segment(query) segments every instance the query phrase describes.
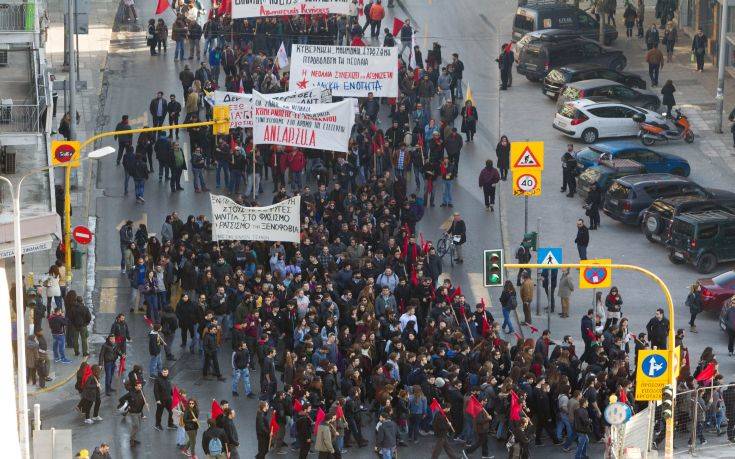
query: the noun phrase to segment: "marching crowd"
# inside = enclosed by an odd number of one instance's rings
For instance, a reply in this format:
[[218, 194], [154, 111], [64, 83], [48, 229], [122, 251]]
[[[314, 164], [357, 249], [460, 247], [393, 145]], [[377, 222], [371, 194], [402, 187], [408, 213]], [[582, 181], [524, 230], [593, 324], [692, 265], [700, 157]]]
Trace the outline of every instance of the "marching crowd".
[[[520, 272], [516, 283], [508, 281], [497, 299], [504, 319], [493, 317], [489, 303], [470, 304], [459, 287], [442, 274], [442, 258], [416, 227], [428, 207], [434, 207], [434, 184], [442, 186], [442, 207], [453, 207], [452, 192], [463, 144], [473, 141], [479, 112], [462, 90], [464, 64], [457, 53], [446, 59], [438, 42], [424, 55], [412, 42], [413, 28], [407, 20], [395, 36], [385, 28], [383, 46], [400, 46], [399, 98], [382, 100], [371, 95], [360, 101], [360, 111], [347, 154], [269, 145], [253, 146], [249, 130], [233, 129], [230, 135], [215, 137], [208, 126], [153, 134], [117, 135], [126, 195], [132, 177], [137, 201], [144, 203], [145, 183], [157, 165], [159, 182], [167, 181], [173, 194], [181, 190], [182, 171], [192, 167], [194, 192], [209, 192], [205, 175], [214, 170], [214, 186], [244, 205], [259, 205], [264, 183], [272, 182], [274, 204], [298, 193], [301, 197], [301, 243], [243, 241], [212, 242], [212, 223], [204, 216], [169, 214], [156, 237], [129, 221], [120, 228], [121, 270], [131, 285], [130, 312], [143, 311], [149, 325], [147, 365], [126, 365], [129, 330], [124, 312], [118, 315], [98, 356], [78, 368], [76, 385], [82, 397], [77, 407], [88, 425], [100, 421], [101, 394], [113, 395], [115, 377], [124, 377], [117, 408], [130, 421], [130, 448], [137, 448], [146, 413], [155, 411], [152, 428], [177, 430], [177, 445], [186, 456], [238, 457], [239, 439], [236, 409], [226, 400], [205, 402], [187, 394], [187, 380], [176, 386], [169, 370], [177, 345], [185, 352], [178, 359], [201, 359], [202, 378], [230, 382], [232, 397], [259, 398], [255, 427], [259, 459], [269, 452], [284, 454], [289, 444], [303, 459], [313, 450], [322, 458], [340, 457], [350, 448], [372, 446], [383, 459], [395, 458], [397, 449], [430, 434], [436, 437], [431, 457], [470, 455], [479, 449], [483, 458], [490, 457], [489, 439], [505, 444], [512, 458], [530, 458], [532, 445], [542, 445], [544, 437], [579, 459], [587, 457], [589, 442], [602, 442], [608, 427], [602, 415], [612, 395], [635, 410], [633, 365], [639, 349], [665, 348], [669, 324], [660, 309], [642, 333], [633, 334], [622, 310], [622, 297], [615, 287], [581, 318], [582, 349], [571, 335], [556, 340], [531, 326], [530, 312], [520, 322], [515, 309], [519, 303], [530, 310], [529, 275]], [[158, 92], [149, 107], [153, 127], [212, 118], [209, 93], [218, 88], [233, 92], [287, 92], [288, 76], [273, 57], [280, 43], [362, 44], [367, 27], [376, 41], [385, 13], [381, 0], [364, 2], [364, 24], [347, 17], [297, 17], [231, 21], [227, 15], [213, 14], [201, 28], [188, 5], [178, 5], [178, 16], [171, 29], [176, 61], [197, 59], [198, 66], [180, 63], [181, 91]], [[496, 183], [507, 178], [509, 141], [504, 137], [498, 145], [499, 172], [489, 160], [479, 178], [487, 210], [494, 211]], [[63, 339], [68, 328], [79, 329], [87, 318], [75, 318], [70, 304], [59, 301], [48, 320], [54, 334], [54, 356], [65, 362]], [[680, 379], [683, 388], [722, 382], [711, 348], [691, 371], [687, 353]], [[698, 418], [704, 423], [735, 419], [735, 388], [703, 401], [716, 415]], [[146, 32], [151, 55], [167, 53], [168, 27], [152, 19]], [[465, 222], [457, 211], [448, 230], [460, 249], [467, 239]], [[562, 314], [569, 315], [569, 295], [562, 297]], [[546, 274], [547, 287], [556, 283], [556, 271]], [[123, 117], [116, 130], [130, 129], [128, 117]], [[727, 426], [728, 439], [735, 441], [734, 421]], [[684, 330], [677, 331], [677, 344], [684, 348]], [[180, 133], [188, 137], [189, 153], [179, 141]], [[498, 63], [506, 62], [509, 49], [503, 49]]]

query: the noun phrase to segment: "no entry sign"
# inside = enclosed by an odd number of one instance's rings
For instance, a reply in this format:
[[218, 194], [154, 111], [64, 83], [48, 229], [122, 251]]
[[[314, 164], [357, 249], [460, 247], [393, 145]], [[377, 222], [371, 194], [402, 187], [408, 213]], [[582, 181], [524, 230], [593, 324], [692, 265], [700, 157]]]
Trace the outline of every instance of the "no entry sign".
[[78, 226], [73, 229], [72, 234], [73, 238], [77, 243], [85, 245], [91, 243], [93, 235], [91, 231], [87, 227], [83, 226]]

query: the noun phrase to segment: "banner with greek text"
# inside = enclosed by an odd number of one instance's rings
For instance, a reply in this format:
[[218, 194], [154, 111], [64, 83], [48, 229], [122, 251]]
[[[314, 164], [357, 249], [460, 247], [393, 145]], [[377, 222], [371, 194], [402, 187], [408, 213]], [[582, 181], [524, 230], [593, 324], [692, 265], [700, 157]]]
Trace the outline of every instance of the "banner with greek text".
[[212, 217], [212, 241], [231, 240], [244, 240], [265, 241], [300, 242], [300, 196], [296, 196], [273, 205], [264, 207], [246, 207], [238, 204], [226, 196], [210, 194]]
[[[248, 128], [253, 127], [252, 120], [252, 95], [250, 94], [219, 91], [214, 91], [213, 105], [219, 105], [224, 104], [230, 106], [230, 112], [231, 128], [238, 128], [236, 127]], [[263, 97], [304, 104], [328, 103], [332, 101], [331, 92], [322, 88], [312, 87], [305, 89], [280, 93], [263, 94]]]
[[330, 90], [334, 96], [351, 97], [366, 97], [370, 91], [377, 97], [398, 97], [398, 47], [388, 47], [336, 46], [293, 44], [290, 66], [290, 87], [300, 89], [315, 86]]
[[245, 18], [302, 15], [324, 15], [328, 14], [349, 15], [354, 15], [355, 11], [352, 0], [233, 0], [232, 13], [233, 18]]
[[310, 148], [342, 152], [348, 152], [348, 144], [355, 118], [353, 99], [345, 99], [339, 102], [326, 104], [300, 104], [267, 98], [254, 91], [252, 100], [253, 104], [253, 144], [271, 144]]

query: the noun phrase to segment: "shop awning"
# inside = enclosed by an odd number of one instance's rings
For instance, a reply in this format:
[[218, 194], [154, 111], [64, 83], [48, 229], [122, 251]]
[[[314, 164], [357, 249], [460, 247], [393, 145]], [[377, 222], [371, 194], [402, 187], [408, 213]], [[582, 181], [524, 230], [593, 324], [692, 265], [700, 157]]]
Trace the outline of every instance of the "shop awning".
[[[22, 242], [22, 253], [23, 255], [31, 253], [44, 251], [52, 249], [53, 243], [53, 238], [50, 234], [45, 236], [41, 236], [25, 239]], [[13, 242], [0, 244], [0, 258], [9, 258], [14, 256], [15, 252]]]

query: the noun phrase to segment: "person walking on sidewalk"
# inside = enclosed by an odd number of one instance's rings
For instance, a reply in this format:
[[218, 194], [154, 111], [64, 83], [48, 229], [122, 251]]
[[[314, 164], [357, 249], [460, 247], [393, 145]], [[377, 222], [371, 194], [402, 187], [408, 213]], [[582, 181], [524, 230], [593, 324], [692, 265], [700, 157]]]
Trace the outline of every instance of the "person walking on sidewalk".
[[694, 333], [698, 333], [696, 328], [695, 321], [696, 317], [702, 309], [701, 292], [701, 286], [698, 282], [690, 285], [690, 291], [686, 299], [685, 304], [689, 308], [690, 314], [690, 319], [689, 323], [690, 327], [690, 332]]
[[659, 45], [660, 41], [660, 37], [658, 29], [655, 23], [651, 23], [650, 27], [645, 33], [645, 40], [648, 51]]
[[171, 409], [173, 392], [172, 391], [172, 386], [169, 377], [169, 369], [164, 367], [154, 382], [154, 395], [156, 402], [155, 424], [154, 428], [159, 431], [163, 430], [161, 423], [162, 417], [164, 410], [168, 411], [168, 421], [167, 428], [174, 431], [176, 427], [173, 422], [173, 414]]
[[668, 79], [665, 83], [661, 90], [661, 94], [663, 95], [662, 104], [667, 107], [666, 117], [671, 118], [672, 116], [672, 110], [676, 103], [675, 99], [673, 94], [676, 90], [673, 84], [672, 80]]
[[626, 7], [623, 14], [625, 28], [626, 28], [626, 38], [632, 38], [633, 34], [633, 29], [635, 25], [636, 21], [638, 15], [635, 9], [631, 3], [627, 3]]
[[[81, 396], [82, 397], [81, 408], [85, 417], [84, 424], [92, 424], [96, 421], [100, 421], [104, 420], [99, 415], [99, 410], [101, 402], [99, 376], [100, 378], [101, 369], [97, 364], [91, 367], [91, 375], [88, 375], [86, 380], [83, 384]], [[90, 417], [90, 413], [95, 416]], [[92, 412], [92, 407], [94, 408]]]
[[574, 241], [577, 246], [579, 256], [580, 260], [587, 260], [587, 249], [589, 242], [589, 230], [585, 225], [583, 219], [578, 219], [577, 224], [577, 233], [576, 237]]
[[500, 174], [493, 166], [493, 161], [488, 159], [485, 163], [486, 165], [479, 175], [479, 187], [481, 187], [483, 191], [486, 210], [494, 211], [496, 188], [497, 183], [500, 181]]
[[664, 32], [664, 36], [662, 41], [666, 48], [667, 62], [671, 62], [675, 45], [678, 39], [678, 32], [676, 26], [673, 21], [669, 21]]
[[105, 395], [110, 396], [114, 390], [112, 384], [115, 374], [116, 361], [121, 354], [115, 342], [115, 334], [109, 334], [105, 342], [101, 347], [99, 353], [99, 366], [104, 368], [105, 376]]
[[706, 48], [708, 41], [707, 37], [704, 33], [702, 29], [700, 28], [693, 38], [692, 43], [691, 50], [696, 60], [697, 71], [702, 72], [704, 65], [704, 60], [706, 53]]
[[146, 403], [142, 390], [142, 383], [137, 382], [134, 389], [130, 394], [128, 404], [128, 411], [127, 415], [131, 422], [129, 442], [131, 447], [134, 447], [142, 443], [136, 439], [141, 427], [142, 417], [142, 413]]
[[54, 361], [58, 363], [68, 364], [72, 361], [66, 358], [65, 351], [65, 342], [66, 328], [68, 324], [67, 320], [64, 316], [60, 307], [56, 307], [48, 319], [50, 329], [53, 339], [53, 347]]
[[651, 86], [654, 87], [658, 86], [659, 71], [663, 67], [664, 63], [664, 58], [663, 54], [658, 47], [658, 42], [645, 54], [645, 59], [648, 64], [649, 72], [649, 76], [651, 80]]

